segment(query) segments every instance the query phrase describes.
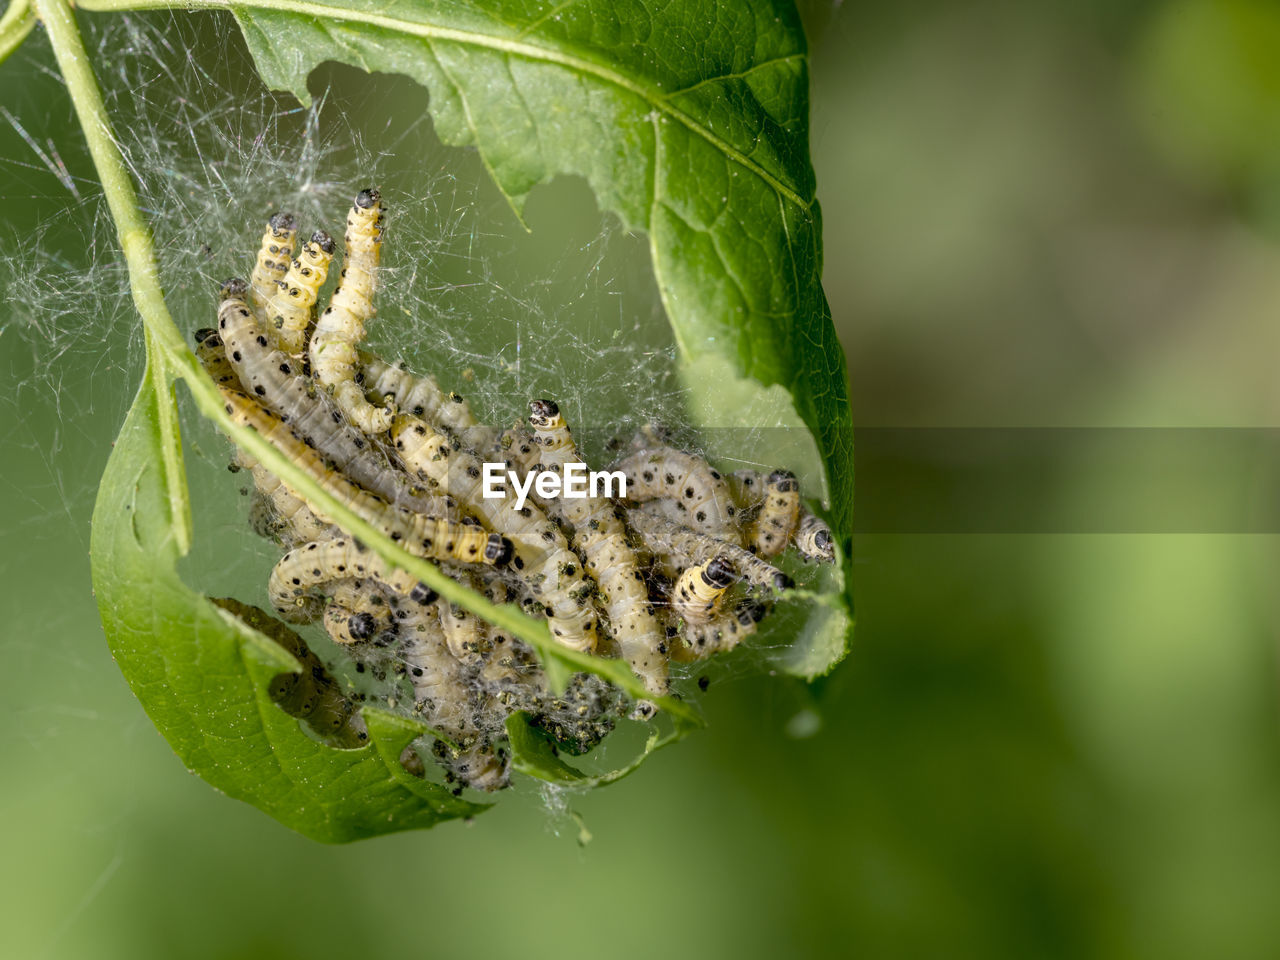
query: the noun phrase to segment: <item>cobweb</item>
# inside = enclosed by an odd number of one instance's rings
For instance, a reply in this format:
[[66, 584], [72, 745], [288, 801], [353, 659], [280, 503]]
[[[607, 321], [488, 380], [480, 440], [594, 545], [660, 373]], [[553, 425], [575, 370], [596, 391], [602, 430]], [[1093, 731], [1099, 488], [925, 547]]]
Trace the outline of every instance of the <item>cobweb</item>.
[[[378, 311], [367, 345], [386, 359], [400, 359], [466, 396], [482, 421], [509, 424], [528, 415], [528, 399], [546, 396], [557, 400], [595, 466], [605, 464], [604, 443], [654, 419], [678, 428], [684, 419], [683, 394], [674, 375], [674, 348], [650, 270], [647, 242], [599, 213], [585, 183], [563, 180], [535, 191], [525, 211], [531, 233], [493, 185], [474, 151], [445, 148], [436, 140], [427, 112], [428, 94], [407, 80], [330, 66], [316, 72], [310, 106], [262, 87], [229, 16], [156, 14], [86, 19], [87, 39], [113, 123], [152, 228], [166, 301], [184, 334], [213, 324], [219, 283], [250, 270], [266, 217], [281, 209], [298, 215], [304, 235], [323, 227], [340, 237], [350, 200], [361, 187], [378, 185], [388, 210]], [[0, 121], [13, 135], [0, 167], [32, 214], [32, 222], [7, 228], [0, 251], [0, 334], [7, 366], [0, 404], [12, 411], [3, 441], [41, 449], [60, 510], [91, 504], [98, 477], [73, 464], [72, 451], [93, 434], [116, 431], [142, 371], [143, 341], [105, 204], [79, 141], [55, 142], [6, 106]], [[187, 407], [184, 420], [197, 538], [182, 575], [199, 590], [265, 605], [265, 580], [279, 550], [249, 532], [244, 478], [228, 477], [229, 445]], [[761, 652], [783, 641], [770, 629], [755, 653], [692, 669], [719, 679], [762, 668]], [[42, 408], [58, 426], [49, 437], [25, 433], [21, 415]], [[67, 369], [89, 371], [74, 387], [63, 381]], [[41, 64], [42, 83], [57, 84], [56, 74]]]

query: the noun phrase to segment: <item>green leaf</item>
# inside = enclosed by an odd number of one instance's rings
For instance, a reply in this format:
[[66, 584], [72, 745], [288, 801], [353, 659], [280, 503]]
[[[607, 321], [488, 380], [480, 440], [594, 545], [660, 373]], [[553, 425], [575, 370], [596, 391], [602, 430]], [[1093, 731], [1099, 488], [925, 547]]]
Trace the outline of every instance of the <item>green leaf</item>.
[[343, 842], [475, 815], [487, 807], [454, 798], [444, 787], [412, 778], [398, 763], [401, 750], [424, 730], [410, 721], [366, 709], [365, 716], [372, 743], [356, 750], [338, 750], [316, 740], [269, 698], [268, 685], [280, 672], [300, 670], [300, 664], [273, 641], [221, 611], [182, 583], [175, 571], [184, 519], [175, 515], [169, 492], [183, 480], [169, 476], [166, 464], [182, 464], [176, 435], [165, 429], [161, 413], [173, 403], [169, 388], [151, 365], [109, 459], [95, 505], [91, 544], [93, 581], [102, 621], [112, 653], [146, 712], [188, 768], [227, 794], [255, 805], [293, 829], [322, 842]]
[[[692, 414], [701, 425], [733, 425], [750, 409], [754, 449], [733, 449], [734, 458], [789, 466], [826, 501], [843, 566], [833, 585], [842, 599], [805, 632], [785, 667], [807, 677], [825, 672], [844, 654], [851, 625], [852, 429], [844, 360], [821, 286], [820, 218], [808, 148], [808, 67], [803, 33], [794, 6], [782, 0], [577, 0], [487, 0], [470, 3], [364, 0], [335, 3], [252, 0], [232, 6], [265, 82], [307, 101], [306, 76], [320, 61], [337, 60], [366, 70], [404, 74], [428, 88], [436, 131], [449, 145], [474, 146], [518, 213], [532, 187], [563, 173], [584, 176], [602, 207], [617, 214], [627, 228], [649, 232], [654, 270], [694, 400]], [[119, 6], [112, 0], [89, 0], [88, 7]], [[777, 434], [791, 436], [779, 453]]]
[[589, 775], [565, 762], [559, 755], [551, 741], [539, 730], [532, 727], [528, 713], [518, 711], [507, 717], [505, 724], [512, 755], [512, 765], [517, 771], [546, 782], [585, 791], [617, 782], [632, 773], [654, 752], [683, 738], [693, 727], [678, 721], [673, 731], [663, 736], [655, 730], [651, 732], [641, 753], [632, 761], [623, 767], [601, 774]]

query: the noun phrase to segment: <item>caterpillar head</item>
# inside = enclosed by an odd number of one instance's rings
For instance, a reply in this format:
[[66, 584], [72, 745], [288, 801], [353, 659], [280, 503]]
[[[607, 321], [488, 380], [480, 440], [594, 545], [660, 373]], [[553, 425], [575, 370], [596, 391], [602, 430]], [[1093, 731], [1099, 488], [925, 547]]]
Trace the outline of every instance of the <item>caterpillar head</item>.
[[717, 556], [710, 561], [703, 572], [703, 579], [709, 584], [720, 589], [727, 589], [736, 580], [736, 573], [731, 562], [725, 556]]
[[270, 217], [268, 225], [273, 234], [279, 239], [296, 233], [298, 226], [297, 218], [293, 214], [285, 212], [278, 212]]
[[767, 481], [769, 486], [781, 492], [790, 492], [798, 490], [798, 482], [794, 474], [791, 471], [779, 469], [769, 474]]
[[509, 564], [514, 555], [514, 548], [512, 543], [508, 538], [492, 533], [488, 538], [484, 553], [485, 559], [498, 567], [503, 567]]
[[377, 628], [377, 623], [374, 617], [368, 612], [355, 613], [349, 618], [347, 626], [353, 639], [366, 640], [373, 636]]
[[232, 277], [225, 281], [220, 287], [219, 296], [220, 301], [224, 301], [230, 299], [241, 299], [245, 297], [248, 291], [248, 284], [243, 278], [237, 277]]
[[560, 411], [558, 406], [554, 401], [546, 399], [536, 399], [530, 402], [530, 410], [529, 423], [535, 428], [551, 428], [560, 417]]
[[312, 236], [310, 242], [321, 250], [325, 254], [330, 256], [335, 252], [336, 244], [332, 236], [324, 230], [317, 230]]

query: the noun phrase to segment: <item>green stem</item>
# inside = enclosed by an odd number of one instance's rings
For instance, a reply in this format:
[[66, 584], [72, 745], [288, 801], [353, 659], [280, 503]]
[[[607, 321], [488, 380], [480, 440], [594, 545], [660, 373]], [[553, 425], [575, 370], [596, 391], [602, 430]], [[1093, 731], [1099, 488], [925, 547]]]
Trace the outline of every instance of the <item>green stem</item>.
[[191, 537], [189, 507], [176, 407], [172, 399], [167, 359], [184, 350], [182, 339], [170, 316], [161, 291], [150, 231], [139, 213], [136, 194], [124, 160], [115, 141], [97, 83], [69, 4], [64, 0], [35, 0], [34, 12], [44, 24], [60, 70], [74, 106], [103, 188], [127, 265], [133, 299], [144, 323], [148, 360], [148, 373], [157, 396], [169, 395], [169, 402], [159, 404], [167, 495], [175, 535], [182, 554], [189, 552]]
[[16, 50], [33, 28], [37, 19], [31, 8], [29, 0], [12, 0], [0, 20], [0, 64]]
[[545, 622], [533, 619], [513, 605], [499, 605], [451, 578], [433, 564], [405, 552], [327, 492], [319, 483], [253, 430], [232, 422], [216, 387], [188, 349], [167, 308], [161, 288], [151, 233], [141, 216], [134, 187], [113, 134], [100, 92], [67, 0], [35, 0], [34, 12], [46, 27], [53, 50], [81, 124], [115, 224], [128, 269], [132, 295], [144, 325], [148, 362], [146, 378], [158, 401], [165, 473], [173, 527], [182, 554], [189, 551], [191, 532], [189, 506], [176, 405], [172, 389], [174, 375], [183, 378], [199, 410], [268, 469], [353, 536], [367, 543], [382, 559], [418, 578], [447, 599], [520, 638], [534, 649], [545, 663], [552, 658], [576, 670], [587, 670], [606, 677], [636, 697], [654, 699], [675, 716], [691, 716], [688, 706], [668, 698], [648, 698], [642, 683], [624, 662], [571, 651], [554, 642]]

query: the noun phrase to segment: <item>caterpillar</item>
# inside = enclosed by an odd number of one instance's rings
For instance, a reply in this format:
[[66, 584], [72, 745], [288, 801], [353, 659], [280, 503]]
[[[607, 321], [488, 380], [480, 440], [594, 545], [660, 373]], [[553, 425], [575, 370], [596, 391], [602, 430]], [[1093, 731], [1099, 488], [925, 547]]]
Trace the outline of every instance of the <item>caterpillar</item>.
[[637, 451], [619, 461], [612, 469], [624, 471], [627, 478], [627, 500], [636, 503], [657, 500], [667, 500], [674, 504], [686, 526], [712, 537], [737, 542], [738, 535], [734, 522], [736, 510], [723, 477], [702, 458], [667, 446]]
[[698, 659], [715, 653], [730, 651], [754, 632], [767, 612], [767, 606], [757, 601], [749, 599], [729, 610], [723, 611], [708, 622], [702, 624], [686, 622], [683, 635], [686, 646], [682, 659]]
[[365, 324], [375, 316], [374, 299], [380, 253], [383, 216], [380, 194], [374, 189], [365, 189], [358, 194], [348, 215], [345, 239], [345, 261], [340, 280], [327, 308], [320, 314], [308, 346], [312, 373], [318, 382], [331, 392], [339, 408], [361, 430], [368, 434], [383, 433], [390, 425], [394, 410], [372, 406], [355, 378], [359, 360], [356, 347], [366, 336]]
[[333, 258], [335, 244], [331, 236], [323, 231], [316, 231], [289, 265], [287, 272], [266, 304], [265, 312], [268, 334], [274, 345], [296, 360], [300, 360], [304, 354], [318, 291], [325, 281]]
[[801, 515], [795, 538], [797, 548], [806, 559], [812, 559], [821, 562], [834, 562], [835, 553], [833, 536], [829, 527], [822, 519], [804, 510]]
[[250, 302], [257, 316], [265, 318], [267, 314], [267, 304], [276, 293], [285, 277], [292, 259], [298, 226], [296, 218], [291, 214], [280, 212], [270, 218], [262, 238], [256, 262], [250, 278]]
[[[322, 587], [331, 602], [347, 608], [357, 614], [367, 614], [384, 628], [392, 624], [397, 617], [403, 615], [401, 608], [406, 599], [397, 589], [386, 581], [375, 575], [368, 578], [359, 577], [335, 580]], [[412, 591], [417, 599], [412, 599], [410, 604], [419, 605], [433, 602], [434, 592], [423, 584], [414, 584]], [[409, 582], [412, 577], [405, 577], [402, 582]]]
[[429, 515], [447, 512], [448, 504], [414, 489], [408, 477], [393, 467], [385, 454], [348, 423], [332, 399], [314, 388], [313, 382], [300, 371], [298, 363], [280, 350], [273, 348], [244, 301], [245, 281], [234, 278], [223, 284], [218, 315], [219, 330], [226, 356], [247, 392], [255, 395], [302, 437], [357, 483], [386, 500]]
[[329, 602], [325, 607], [322, 619], [326, 630], [332, 639], [341, 644], [352, 644], [376, 639], [384, 641], [398, 633], [399, 619], [408, 613], [401, 607], [395, 595], [388, 595], [388, 591], [375, 579], [348, 579], [335, 581], [325, 586]]
[[[587, 570], [598, 586], [599, 598], [620, 652], [653, 695], [664, 695], [668, 689], [667, 662], [667, 640], [649, 598], [639, 560], [628, 542], [627, 530], [612, 499], [591, 497], [579, 499], [560, 498], [546, 502], [549, 509], [572, 526], [575, 546], [582, 556]], [[582, 460], [571, 431], [553, 400], [532, 400], [529, 421], [533, 431], [534, 446], [544, 468], [558, 468], [569, 462]]]
[[713, 620], [720, 611], [725, 594], [736, 580], [734, 568], [725, 556], [717, 555], [707, 561], [687, 568], [676, 581], [672, 595], [672, 609], [674, 614], [688, 623], [704, 625]]
[[739, 545], [700, 534], [649, 510], [654, 504], [644, 504], [639, 508], [628, 511], [628, 522], [641, 538], [649, 552], [664, 559], [671, 566], [687, 566], [706, 562], [722, 554], [749, 584], [770, 591], [790, 589], [795, 584], [786, 574]]
[[[525, 709], [529, 703], [528, 692], [540, 690], [544, 685], [544, 678], [540, 667], [527, 656], [522, 656], [516, 644], [494, 628], [483, 651], [478, 678], [487, 692], [503, 707], [509, 710]], [[518, 599], [518, 593], [512, 585], [498, 581], [485, 583], [485, 594], [494, 603], [512, 603]]]
[[220, 336], [215, 328], [203, 328], [196, 331], [193, 336], [196, 344], [195, 355], [209, 376], [216, 384], [239, 388], [239, 377], [227, 357]]
[[383, 618], [370, 611], [357, 611], [335, 600], [325, 606], [322, 617], [323, 626], [332, 640], [340, 645], [350, 646], [398, 632], [398, 625], [396, 621]]
[[[236, 422], [253, 429], [354, 513], [417, 556], [440, 561], [453, 560], [462, 563], [480, 563], [496, 566], [506, 566], [513, 554], [512, 543], [504, 537], [450, 519], [415, 513], [389, 504], [351, 482], [303, 442], [279, 417], [260, 406], [245, 394], [220, 387], [226, 413]], [[324, 520], [323, 511], [307, 504]]]
[[[456, 604], [440, 602], [439, 607], [439, 617], [449, 651], [460, 663], [471, 663], [477, 661], [483, 652], [485, 637], [485, 623], [478, 617]], [[479, 587], [478, 579], [463, 571], [456, 577], [474, 589]]]
[[[788, 536], [805, 559], [825, 563], [834, 562], [834, 543], [829, 526], [812, 512], [799, 498], [798, 482], [795, 489], [796, 514]], [[747, 469], [733, 472], [727, 479], [731, 494], [743, 513], [755, 511], [754, 529], [758, 529], [770, 502], [769, 481], [779, 473], [790, 475], [785, 471], [776, 471], [765, 479], [759, 471]], [[788, 495], [774, 506], [775, 516], [783, 520], [789, 515]], [[774, 555], [761, 551], [758, 536], [753, 532], [752, 537], [758, 554], [766, 557]], [[777, 553], [783, 551], [787, 544], [786, 540], [775, 544]]]
[[[420, 606], [435, 602], [435, 592], [405, 572], [388, 566], [375, 554], [353, 539], [341, 538], [309, 543], [288, 552], [276, 564], [269, 577], [268, 592], [272, 605], [285, 619], [306, 621], [314, 619], [324, 603], [314, 591], [319, 585], [356, 578], [374, 581]], [[338, 598], [338, 604], [356, 614], [367, 614], [377, 604], [370, 601], [357, 603], [349, 596]]]
[[765, 497], [759, 513], [748, 532], [750, 545], [759, 557], [770, 558], [779, 554], [785, 549], [796, 529], [800, 505], [799, 486], [795, 476], [788, 471], [778, 470], [773, 472], [766, 478]]
[[300, 672], [283, 672], [273, 677], [268, 687], [268, 696], [286, 713], [304, 722], [318, 735], [334, 746], [351, 749], [362, 746], [368, 739], [367, 730], [354, 702], [344, 695], [339, 685], [297, 633], [259, 608], [243, 603], [232, 598], [211, 598], [212, 602], [276, 643], [297, 659], [301, 666]]
[[492, 442], [492, 450], [505, 460], [523, 476], [537, 467], [539, 459], [539, 450], [525, 424], [517, 424], [498, 433]]
[[235, 464], [238, 468], [249, 469], [259, 497], [251, 511], [251, 525], [259, 535], [288, 546], [315, 540], [327, 539], [336, 534], [336, 528], [317, 517], [304, 500], [296, 496], [275, 476], [242, 451], [237, 451]]
[[449, 438], [415, 417], [400, 415], [394, 419], [389, 437], [408, 468], [450, 493], [462, 506], [494, 530], [506, 535], [514, 545], [514, 563], [546, 608], [552, 635], [562, 644], [576, 650], [594, 651], [598, 639], [595, 609], [591, 601], [595, 588], [584, 575], [582, 564], [569, 547], [563, 533], [535, 504], [527, 503], [518, 510], [510, 498], [485, 498], [480, 494], [481, 462], [470, 452], [456, 448]]
[[441, 623], [435, 610], [426, 610], [415, 614], [402, 625], [403, 637], [400, 648], [400, 657], [413, 690], [414, 710], [434, 730], [455, 742], [455, 750], [438, 743], [435, 750], [445, 761], [452, 775], [466, 785], [484, 791], [498, 790], [507, 785], [508, 777], [506, 758], [495, 750], [484, 735], [478, 722], [474, 692], [465, 677], [463, 665], [450, 653]]
[[360, 378], [363, 382], [367, 399], [373, 402], [392, 403], [399, 409], [458, 435], [464, 435], [479, 425], [465, 398], [456, 393], [446, 393], [431, 375], [418, 376], [410, 372], [404, 363], [389, 364], [369, 353], [358, 351]]

